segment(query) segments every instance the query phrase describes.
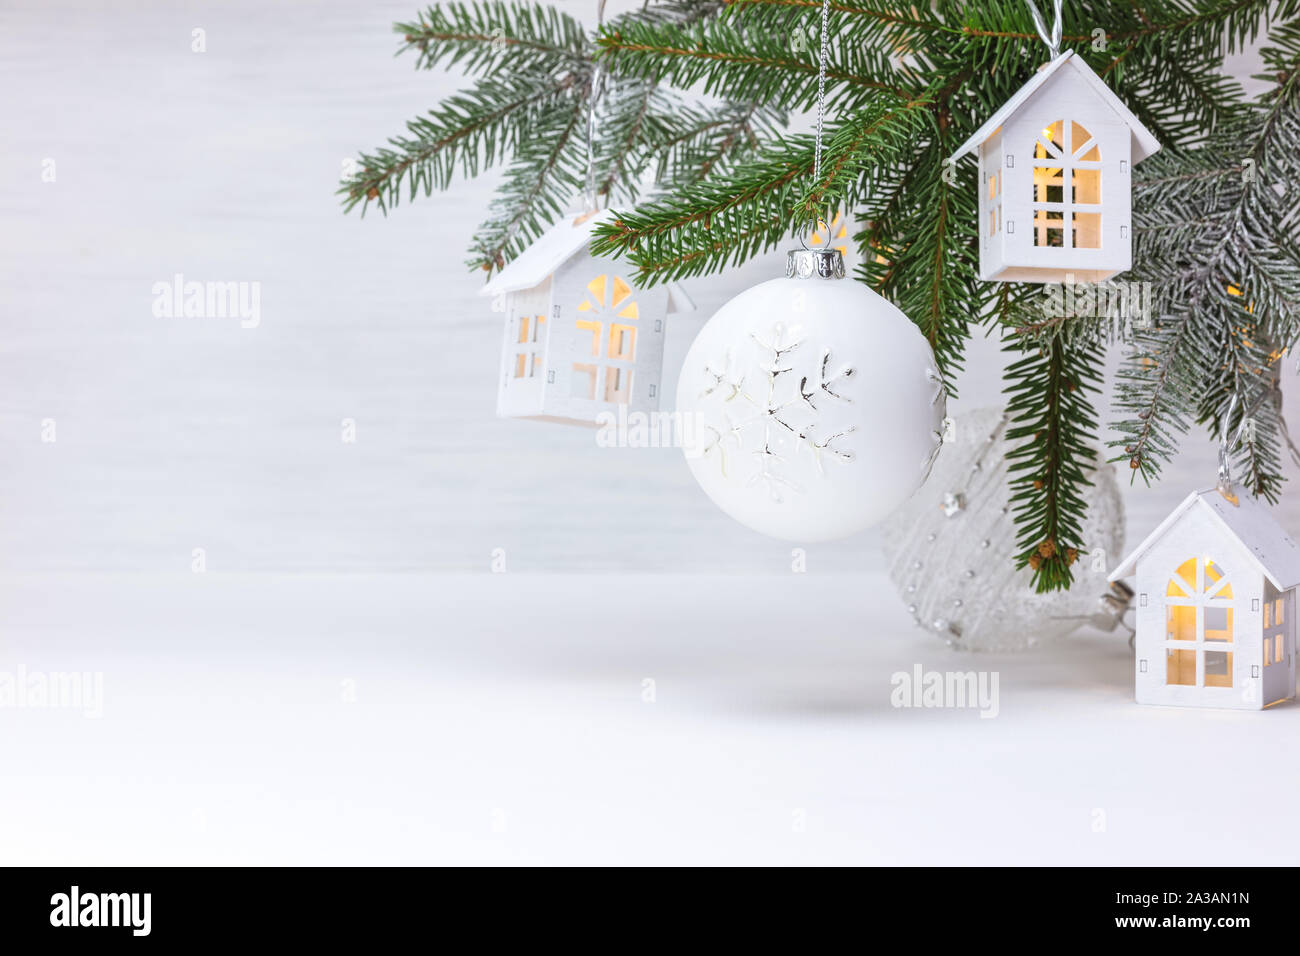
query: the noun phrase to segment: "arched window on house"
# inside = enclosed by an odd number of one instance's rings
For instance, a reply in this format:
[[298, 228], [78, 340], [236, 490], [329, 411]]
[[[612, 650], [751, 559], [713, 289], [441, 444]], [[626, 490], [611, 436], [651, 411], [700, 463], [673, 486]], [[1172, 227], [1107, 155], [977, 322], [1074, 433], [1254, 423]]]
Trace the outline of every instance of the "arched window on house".
[[[577, 398], [596, 399], [615, 404], [630, 404], [634, 370], [639, 309], [633, 286], [622, 277], [614, 274], [601, 274], [587, 283], [587, 294], [578, 307], [577, 326], [582, 333], [578, 338], [584, 345], [578, 354], [591, 361], [573, 362], [572, 395]], [[589, 333], [591, 342], [589, 355], [585, 355], [585, 344]], [[598, 388], [598, 381], [603, 371], [603, 384]]]
[[1090, 132], [1078, 122], [1059, 120], [1042, 129], [1035, 144], [1033, 170], [1033, 246], [1041, 247], [1101, 249], [1102, 224], [1100, 147]]
[[1168, 583], [1165, 599], [1166, 617], [1166, 684], [1211, 687], [1233, 687], [1233, 591], [1226, 572], [1211, 558], [1188, 558], [1179, 566]]

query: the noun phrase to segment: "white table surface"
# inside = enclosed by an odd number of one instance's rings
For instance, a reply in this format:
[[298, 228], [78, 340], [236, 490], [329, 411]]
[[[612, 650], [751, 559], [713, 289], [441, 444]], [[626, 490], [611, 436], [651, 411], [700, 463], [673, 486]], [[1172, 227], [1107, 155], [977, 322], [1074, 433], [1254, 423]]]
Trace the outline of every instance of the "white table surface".
[[[1299, 845], [1282, 800], [1298, 781], [1295, 705], [1249, 714], [1136, 707], [1131, 701], [1131, 657], [1122, 637], [1086, 632], [1022, 656], [957, 655], [914, 631], [886, 579], [874, 535], [809, 549], [807, 574], [790, 574], [789, 546], [757, 537], [714, 510], [673, 450], [597, 449], [591, 432], [493, 417], [499, 321], [474, 294], [482, 279], [460, 266], [491, 189], [491, 177], [383, 216], [342, 216], [333, 193], [344, 159], [378, 144], [462, 82], [394, 59], [389, 22], [412, 15], [415, 3], [141, 3], [110, 11], [90, 2], [26, 2], [0, 9], [0, 219], [0, 670], [102, 672], [103, 716], [90, 720], [75, 710], [0, 708], [0, 861], [14, 863], [494, 862], [1296, 863]], [[193, 279], [261, 282], [262, 324], [154, 317], [151, 287], [179, 272]], [[892, 708], [889, 676], [914, 668], [998, 672], [1000, 714]], [[1198, 432], [1160, 487], [1125, 492], [1134, 542], [1191, 489], [1213, 481], [1213, 445]], [[665, 365], [673, 370], [702, 321], [738, 290], [774, 273], [774, 257], [689, 287], [701, 310], [671, 325]], [[974, 344], [954, 412], [999, 401], [997, 342]], [[1300, 531], [1300, 506], [1292, 484], [1278, 516]], [[357, 444], [339, 441], [341, 419], [357, 420]], [[193, 548], [206, 550], [207, 573], [190, 573]], [[495, 548], [505, 549], [507, 574], [487, 570]], [[190, 52], [193, 28], [206, 30], [207, 53]], [[58, 441], [40, 441], [43, 420], [55, 419]], [[42, 161], [53, 158], [57, 181], [41, 182]]]

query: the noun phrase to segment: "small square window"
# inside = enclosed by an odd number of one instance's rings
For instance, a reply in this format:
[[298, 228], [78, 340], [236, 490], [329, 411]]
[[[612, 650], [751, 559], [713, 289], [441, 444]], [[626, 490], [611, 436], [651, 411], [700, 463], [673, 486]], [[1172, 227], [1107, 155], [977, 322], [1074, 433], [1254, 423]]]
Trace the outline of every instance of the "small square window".
[[1232, 651], [1207, 651], [1205, 653], [1205, 687], [1232, 687]]
[[1059, 210], [1046, 210], [1040, 209], [1035, 211], [1033, 223], [1034, 227], [1034, 247], [1065, 247], [1065, 213]]
[[594, 400], [596, 395], [597, 366], [593, 364], [579, 363], [574, 363], [572, 367], [571, 386], [571, 397], [576, 398]]
[[1232, 611], [1231, 607], [1214, 607], [1208, 606], [1203, 609], [1205, 638], [1208, 641], [1232, 641]]
[[1148, 594], [1145, 592], [1141, 592], [1139, 599], [1139, 606], [1144, 607], [1148, 606]]
[[1075, 212], [1072, 217], [1073, 223], [1073, 247], [1083, 249], [1100, 249], [1102, 245], [1101, 214], [1095, 213]]
[[626, 404], [630, 401], [632, 380], [633, 374], [631, 370], [612, 367], [605, 367], [605, 378], [604, 401], [619, 404]]
[[1251, 611], [1259, 611], [1260, 605], [1259, 599], [1252, 599]]
[[1035, 164], [1033, 172], [1034, 184], [1034, 202], [1061, 203], [1065, 202], [1063, 170], [1060, 166], [1054, 166]]
[[1139, 659], [1139, 673], [1148, 673], [1148, 663], [1146, 659]]
[[1072, 169], [1072, 199], [1073, 203], [1097, 205], [1101, 203], [1100, 190], [1101, 186], [1100, 169], [1079, 169]]
[[1251, 678], [1259, 678], [1259, 665], [1252, 665], [1251, 670]]
[[1166, 648], [1166, 664], [1167, 668], [1166, 685], [1196, 686], [1196, 651], [1192, 649], [1184, 649]]
[[603, 327], [602, 323], [590, 320], [581, 319], [576, 322], [577, 329], [590, 332], [592, 337], [591, 339], [590, 354], [594, 357], [599, 356], [600, 352], [600, 343], [603, 331]]
[[1193, 642], [1197, 640], [1197, 616], [1195, 607], [1187, 605], [1176, 605], [1166, 604], [1166, 639], [1171, 640]]
[[630, 362], [635, 360], [636, 328], [629, 325], [611, 324], [608, 354], [611, 359], [626, 361]]

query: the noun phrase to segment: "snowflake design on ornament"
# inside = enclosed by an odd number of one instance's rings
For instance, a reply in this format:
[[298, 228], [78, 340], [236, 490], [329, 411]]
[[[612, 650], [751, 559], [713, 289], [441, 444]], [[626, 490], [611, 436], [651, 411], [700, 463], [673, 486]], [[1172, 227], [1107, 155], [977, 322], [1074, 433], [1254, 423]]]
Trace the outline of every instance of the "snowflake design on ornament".
[[825, 473], [827, 462], [853, 462], [854, 452], [838, 447], [835, 442], [856, 430], [854, 425], [826, 435], [817, 418], [825, 403], [853, 401], [836, 389], [856, 374], [852, 366], [832, 367], [830, 349], [824, 349], [809, 373], [800, 374], [796, 368], [804, 340], [797, 327], [793, 331], [778, 323], [765, 335], [751, 333], [751, 339], [761, 356], [757, 364], [744, 369], [729, 348], [720, 362], [705, 364], [702, 398], [715, 397], [722, 405], [716, 425], [704, 424], [711, 436], [702, 449], [702, 455], [717, 457], [722, 474], [728, 476], [728, 448], [753, 461], [753, 469], [746, 481], [747, 486], [762, 484], [774, 501], [781, 502], [786, 492], [802, 493], [805, 489], [785, 475], [781, 468], [789, 458], [777, 449], [783, 439], [793, 439], [795, 455], [805, 451], [811, 455], [820, 475]]

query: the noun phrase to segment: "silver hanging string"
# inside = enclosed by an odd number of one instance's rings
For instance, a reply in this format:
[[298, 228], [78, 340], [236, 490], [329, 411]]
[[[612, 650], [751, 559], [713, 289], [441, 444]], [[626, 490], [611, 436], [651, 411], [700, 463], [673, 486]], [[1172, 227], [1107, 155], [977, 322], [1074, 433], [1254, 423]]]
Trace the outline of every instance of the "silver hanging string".
[[1234, 434], [1230, 434], [1232, 417], [1240, 402], [1240, 393], [1234, 391], [1222, 420], [1222, 428], [1218, 454], [1218, 473], [1217, 490], [1226, 498], [1235, 499], [1231, 471], [1230, 452], [1240, 444], [1248, 423], [1271, 393], [1270, 389], [1264, 389], [1259, 396], [1243, 414]]
[[[604, 78], [603, 67], [598, 61], [593, 67], [589, 97], [586, 130], [587, 164], [585, 194], [586, 214], [594, 213], [598, 208], [595, 179], [595, 158], [596, 108], [599, 95], [603, 88]], [[597, 30], [603, 22], [606, 0], [598, 0]]]
[[[824, 147], [823, 138], [825, 115], [825, 91], [829, 57], [829, 22], [830, 0], [823, 0], [821, 14], [820, 39], [814, 162], [812, 176], [815, 183], [820, 177]], [[820, 224], [826, 223], [829, 237], [830, 223], [833, 218], [828, 204], [824, 219], [820, 212], [812, 214], [809, 220], [799, 226], [799, 236], [805, 251], [809, 248], [804, 232], [810, 236], [815, 234]]]
[[823, 135], [825, 108], [825, 94], [826, 76], [828, 69], [829, 41], [829, 16], [830, 0], [822, 0], [821, 20], [816, 129], [813, 175], [814, 179], [820, 176], [823, 147]]
[[1062, 34], [1062, 12], [1063, 0], [1053, 0], [1053, 6], [1054, 22], [1050, 32], [1034, 0], [1025, 0], [1034, 20], [1036, 29], [1040, 37], [1050, 50], [1052, 59], [1059, 57]]

